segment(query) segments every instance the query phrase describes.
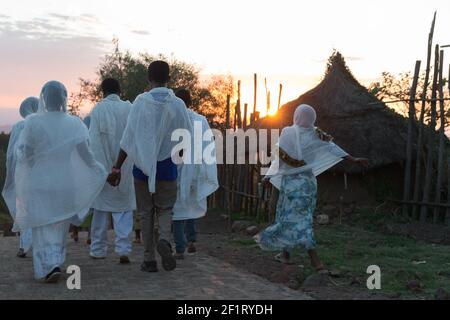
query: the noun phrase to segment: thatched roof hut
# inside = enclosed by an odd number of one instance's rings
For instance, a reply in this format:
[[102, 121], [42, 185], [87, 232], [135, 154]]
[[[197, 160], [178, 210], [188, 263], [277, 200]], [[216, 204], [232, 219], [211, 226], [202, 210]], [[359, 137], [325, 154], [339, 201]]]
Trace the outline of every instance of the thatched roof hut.
[[[298, 105], [305, 103], [314, 107], [318, 115], [317, 123], [319, 127], [333, 136], [335, 142], [352, 155], [370, 158], [370, 170], [392, 164], [401, 164], [405, 159], [407, 131], [407, 119], [395, 112], [382, 103], [357, 81], [347, 66], [343, 57], [338, 51], [330, 57], [323, 80], [316, 87], [281, 107], [276, 117], [270, 117], [260, 120], [257, 127], [270, 128], [281, 128], [292, 124], [293, 114]], [[359, 173], [363, 169], [358, 166], [347, 163], [344, 165], [340, 164], [334, 168], [335, 172]]]

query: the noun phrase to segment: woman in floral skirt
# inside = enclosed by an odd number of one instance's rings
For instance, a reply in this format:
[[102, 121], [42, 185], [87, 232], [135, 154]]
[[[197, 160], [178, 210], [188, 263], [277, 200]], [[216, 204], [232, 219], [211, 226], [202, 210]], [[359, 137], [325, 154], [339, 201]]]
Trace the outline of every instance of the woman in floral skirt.
[[312, 266], [318, 271], [324, 269], [323, 264], [317, 255], [313, 229], [313, 214], [315, 210], [317, 197], [317, 185], [316, 176], [345, 159], [367, 167], [369, 161], [364, 158], [354, 158], [332, 142], [332, 138], [315, 126], [316, 112], [311, 106], [302, 104], [295, 111], [293, 125], [282, 130], [278, 145], [278, 155], [274, 160], [264, 180], [264, 184], [271, 183], [279, 190], [279, 197], [277, 205], [275, 223], [256, 236], [255, 239], [263, 250], [278, 250], [283, 251], [275, 257], [280, 262], [289, 264], [292, 250], [297, 247], [305, 247], [310, 257]]

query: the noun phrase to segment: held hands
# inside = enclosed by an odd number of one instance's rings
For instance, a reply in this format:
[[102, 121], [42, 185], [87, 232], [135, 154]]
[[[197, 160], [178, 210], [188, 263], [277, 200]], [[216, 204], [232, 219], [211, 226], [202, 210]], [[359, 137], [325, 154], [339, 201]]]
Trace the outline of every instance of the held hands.
[[111, 186], [115, 187], [119, 185], [120, 183], [121, 177], [121, 173], [119, 169], [113, 168], [111, 173], [109, 175], [107, 179], [107, 181]]

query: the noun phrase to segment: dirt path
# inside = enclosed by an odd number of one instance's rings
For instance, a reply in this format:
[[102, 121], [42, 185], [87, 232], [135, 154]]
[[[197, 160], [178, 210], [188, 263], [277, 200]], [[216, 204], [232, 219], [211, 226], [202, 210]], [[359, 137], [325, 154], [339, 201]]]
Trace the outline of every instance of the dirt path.
[[260, 277], [237, 268], [228, 263], [201, 252], [180, 262], [178, 268], [172, 272], [166, 272], [162, 271], [152, 274], [142, 272], [138, 269], [141, 261], [142, 246], [138, 245], [134, 247], [130, 265], [119, 265], [117, 257], [113, 253], [105, 260], [93, 260], [88, 257], [88, 247], [85, 243], [86, 232], [80, 234], [80, 243], [75, 243], [69, 239], [67, 265], [76, 264], [81, 268], [81, 290], [68, 290], [64, 280], [55, 285], [43, 284], [34, 281], [32, 271], [32, 258], [20, 259], [15, 257], [18, 244], [18, 237], [0, 237], [0, 299], [176, 299], [236, 299], [240, 300], [253, 299], [310, 299], [309, 296], [299, 291], [292, 290], [282, 285], [272, 283]]

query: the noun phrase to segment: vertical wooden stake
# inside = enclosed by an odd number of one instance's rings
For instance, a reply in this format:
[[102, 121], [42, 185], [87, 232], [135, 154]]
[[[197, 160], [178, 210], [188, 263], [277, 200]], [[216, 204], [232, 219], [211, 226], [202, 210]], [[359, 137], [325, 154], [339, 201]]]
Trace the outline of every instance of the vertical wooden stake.
[[[230, 186], [229, 182], [228, 165], [226, 162], [226, 154], [224, 151], [224, 184], [225, 190], [224, 194], [225, 198], [225, 205], [226, 213], [228, 217], [228, 227], [231, 232], [232, 220], [230, 202]], [[226, 129], [230, 129], [230, 104], [231, 96], [227, 94], [226, 116]]]
[[[428, 39], [426, 72], [423, 91], [422, 94], [422, 99], [421, 110], [419, 120], [419, 131], [417, 144], [416, 165], [415, 169], [414, 190], [413, 201], [418, 204], [420, 197], [420, 193], [422, 185], [421, 180], [421, 169], [423, 146], [424, 124], [425, 109], [427, 94], [429, 83], [430, 69], [431, 65], [432, 47], [433, 39], [436, 17], [436, 13], [435, 11]], [[412, 214], [414, 218], [418, 217], [418, 214], [420, 206], [416, 205], [413, 205], [413, 212]]]
[[[441, 192], [443, 173], [445, 145], [445, 139], [446, 141], [445, 132], [445, 120], [444, 97], [443, 69], [444, 55], [444, 51], [441, 49], [440, 54], [438, 89], [439, 95], [439, 111], [440, 119], [439, 140], [438, 163], [437, 171], [436, 188], [435, 192], [436, 196], [435, 199], [435, 203], [440, 203], [441, 199]], [[433, 215], [433, 222], [438, 223], [440, 212], [441, 207], [435, 207]]]
[[278, 101], [277, 110], [279, 110], [281, 106], [281, 99], [283, 86], [281, 83], [279, 86], [279, 92]]
[[413, 130], [415, 122], [415, 99], [418, 81], [420, 70], [421, 61], [416, 61], [414, 76], [412, 85], [410, 91], [409, 113], [408, 126], [407, 148], [406, 151], [406, 160], [404, 182], [404, 186], [403, 201], [405, 202], [403, 205], [403, 216], [407, 216], [409, 207], [406, 203], [410, 199], [411, 183], [412, 152], [412, 140]]
[[439, 45], [436, 45], [435, 52], [434, 72], [432, 89], [431, 114], [431, 119], [427, 134], [427, 151], [428, 149], [426, 167], [424, 188], [422, 200], [422, 204], [420, 212], [420, 222], [425, 223], [427, 219], [428, 207], [423, 203], [428, 203], [430, 199], [431, 188], [433, 169], [433, 158], [434, 136], [436, 124], [436, 100], [437, 96], [436, 92], [438, 83], [439, 69]]

